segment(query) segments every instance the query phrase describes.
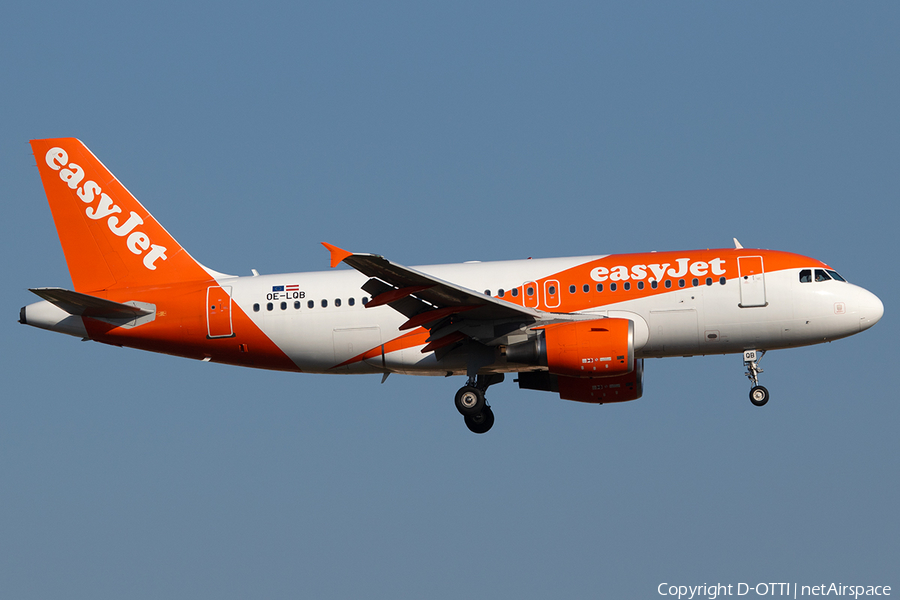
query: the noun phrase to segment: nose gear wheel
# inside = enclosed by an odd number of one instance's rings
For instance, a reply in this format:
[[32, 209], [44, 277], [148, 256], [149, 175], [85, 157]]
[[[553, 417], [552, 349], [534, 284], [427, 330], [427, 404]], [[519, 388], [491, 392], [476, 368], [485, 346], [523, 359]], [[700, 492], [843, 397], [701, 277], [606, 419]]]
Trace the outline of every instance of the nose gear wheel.
[[768, 401], [769, 397], [769, 393], [767, 389], [763, 386], [754, 386], [750, 391], [749, 395], [751, 403], [755, 406], [761, 406], [765, 405]]

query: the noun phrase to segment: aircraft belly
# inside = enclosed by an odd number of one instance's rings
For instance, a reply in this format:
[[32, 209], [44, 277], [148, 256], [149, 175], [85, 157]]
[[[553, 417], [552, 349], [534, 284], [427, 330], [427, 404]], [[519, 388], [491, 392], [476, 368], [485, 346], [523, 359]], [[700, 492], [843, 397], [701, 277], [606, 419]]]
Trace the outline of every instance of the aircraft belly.
[[466, 368], [464, 357], [458, 356], [448, 357], [438, 360], [434, 353], [421, 354], [421, 347], [414, 347], [385, 354], [385, 367], [389, 372], [413, 375], [429, 375], [440, 376], [447, 375], [448, 372], [454, 374], [464, 373]]

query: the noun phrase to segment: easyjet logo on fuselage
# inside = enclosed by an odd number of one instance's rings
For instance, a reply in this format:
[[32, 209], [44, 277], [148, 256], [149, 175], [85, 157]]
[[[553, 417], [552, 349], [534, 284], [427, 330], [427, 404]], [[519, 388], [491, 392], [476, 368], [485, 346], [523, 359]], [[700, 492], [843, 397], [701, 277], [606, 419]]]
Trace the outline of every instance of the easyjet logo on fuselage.
[[59, 147], [49, 149], [45, 157], [46, 164], [52, 169], [59, 172], [60, 178], [73, 190], [77, 190], [77, 195], [85, 204], [89, 204], [85, 212], [89, 219], [100, 220], [105, 218], [110, 231], [117, 236], [125, 239], [125, 245], [131, 253], [143, 257], [142, 263], [148, 270], [156, 270], [156, 260], [166, 260], [166, 248], [152, 243], [149, 236], [136, 228], [143, 224], [143, 220], [134, 210], [122, 224], [116, 214], [123, 212], [94, 180], [88, 180], [82, 185], [85, 175], [84, 168], [74, 163], [69, 163], [66, 151]]
[[598, 267], [591, 270], [590, 276], [594, 281], [601, 282], [608, 280], [613, 281], [642, 280], [647, 278], [649, 273], [651, 281], [660, 281], [667, 275], [672, 278], [680, 278], [685, 276], [689, 273], [696, 277], [702, 277], [708, 275], [723, 275], [727, 272], [722, 266], [726, 261], [720, 258], [716, 258], [709, 261], [693, 261], [689, 258], [677, 258], [674, 263], [640, 264], [630, 266]]

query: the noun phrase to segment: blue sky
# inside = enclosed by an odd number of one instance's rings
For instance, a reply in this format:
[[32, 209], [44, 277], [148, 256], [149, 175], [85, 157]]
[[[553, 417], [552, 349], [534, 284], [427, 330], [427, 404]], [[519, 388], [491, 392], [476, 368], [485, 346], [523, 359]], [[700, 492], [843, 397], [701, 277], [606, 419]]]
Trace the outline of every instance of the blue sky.
[[[144, 4], [47, 2], [6, 7], [0, 26], [0, 132], [6, 216], [0, 223], [5, 270], [0, 434], [0, 586], [10, 598], [334, 598], [655, 597], [658, 583], [834, 582], [900, 586], [898, 404], [894, 269], [900, 156], [900, 10], [895, 3], [567, 3], [552, 7], [537, 3], [351, 3]], [[414, 264], [730, 246], [735, 236], [747, 247], [777, 248], [815, 256], [882, 298], [887, 314], [873, 330], [832, 344], [769, 354], [761, 364], [772, 399], [763, 410], [751, 406], [739, 356], [647, 361], [644, 398], [621, 406], [585, 406], [506, 383], [490, 389], [497, 425], [484, 437], [467, 432], [451, 401], [460, 379], [333, 377], [260, 372], [102, 346], [17, 325], [18, 307], [36, 300], [27, 287], [71, 285], [28, 142], [29, 138], [80, 137], [198, 260], [219, 271], [239, 274], [321, 270], [329, 263], [321, 241]]]

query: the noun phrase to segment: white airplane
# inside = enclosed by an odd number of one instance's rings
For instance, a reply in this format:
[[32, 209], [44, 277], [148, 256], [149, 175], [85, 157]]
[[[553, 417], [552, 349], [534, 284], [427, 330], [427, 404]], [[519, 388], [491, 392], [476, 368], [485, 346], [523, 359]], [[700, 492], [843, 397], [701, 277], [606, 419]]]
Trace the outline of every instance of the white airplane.
[[873, 326], [883, 315], [883, 304], [873, 293], [845, 281], [833, 268], [813, 258], [780, 251], [735, 248], [405, 267], [373, 254], [350, 253], [328, 243], [332, 268], [343, 262], [355, 270], [236, 277], [213, 271], [194, 260], [79, 140], [66, 138], [31, 141], [31, 143], [75, 289], [32, 288], [44, 300], [21, 308], [20, 323], [104, 343], [241, 366], [310, 373], [357, 374], [466, 375], [467, 381], [454, 398], [469, 430], [480, 434], [490, 430], [495, 417], [484, 396], [488, 387], [517, 372], [519, 388], [556, 392], [563, 399], [592, 403], [620, 402], [641, 398], [644, 358], [741, 353], [752, 385], [750, 402], [762, 407], [770, 393], [759, 382], [759, 360], [766, 351], [821, 343], [852, 335]]

